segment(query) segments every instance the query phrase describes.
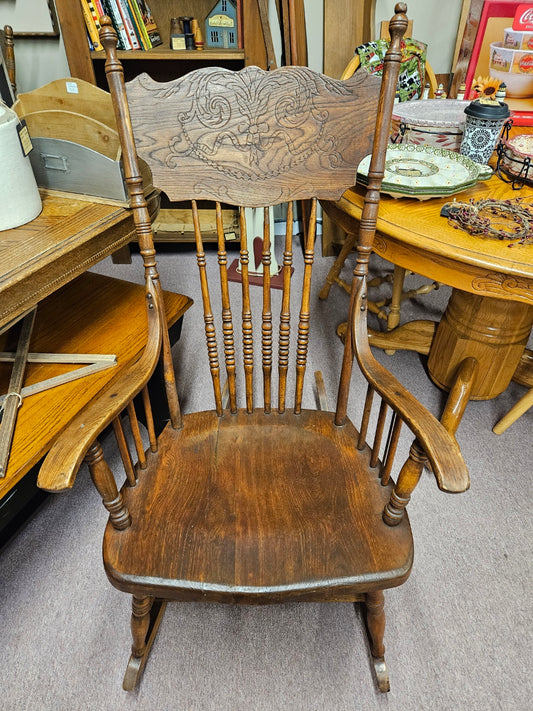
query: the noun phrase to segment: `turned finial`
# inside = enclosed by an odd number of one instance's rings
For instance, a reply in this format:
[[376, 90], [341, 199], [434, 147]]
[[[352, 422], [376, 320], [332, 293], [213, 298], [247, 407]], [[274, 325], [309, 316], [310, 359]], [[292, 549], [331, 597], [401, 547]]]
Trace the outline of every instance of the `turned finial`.
[[398, 46], [407, 29], [408, 21], [406, 14], [407, 10], [407, 5], [404, 3], [397, 3], [395, 6], [395, 15], [391, 20], [389, 26], [389, 30], [391, 38], [391, 44], [395, 46], [398, 42]]
[[110, 18], [106, 15], [100, 18], [100, 22], [101, 28], [99, 34], [100, 40], [106, 51], [108, 58], [111, 54], [115, 55], [116, 51], [118, 39], [117, 34], [113, 26]]

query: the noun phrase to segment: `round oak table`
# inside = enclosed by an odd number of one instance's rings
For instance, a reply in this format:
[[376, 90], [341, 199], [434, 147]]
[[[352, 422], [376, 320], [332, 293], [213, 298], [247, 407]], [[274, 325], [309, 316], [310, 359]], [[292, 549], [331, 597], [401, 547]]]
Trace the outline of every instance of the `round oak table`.
[[[433, 382], [447, 390], [452, 390], [459, 380], [465, 380], [462, 397], [467, 399], [490, 399], [504, 391], [512, 379], [533, 388], [533, 353], [525, 349], [533, 323], [533, 244], [509, 246], [510, 242], [474, 236], [453, 227], [439, 214], [443, 205], [455, 199], [461, 202], [486, 198], [505, 199], [521, 197], [529, 204], [533, 204], [533, 189], [526, 186], [517, 191], [494, 175], [490, 180], [478, 183], [475, 187], [445, 199], [435, 198], [421, 201], [411, 198], [393, 198], [384, 194], [380, 202], [374, 251], [401, 269], [407, 269], [453, 287], [446, 310], [438, 325], [431, 321], [416, 321], [392, 328], [386, 333], [371, 331], [370, 338], [371, 344], [387, 349], [409, 349], [428, 355], [428, 369]], [[364, 189], [357, 186], [345, 192], [339, 202], [321, 201], [324, 211], [350, 235], [357, 234], [363, 206]], [[395, 309], [399, 315], [399, 297]]]

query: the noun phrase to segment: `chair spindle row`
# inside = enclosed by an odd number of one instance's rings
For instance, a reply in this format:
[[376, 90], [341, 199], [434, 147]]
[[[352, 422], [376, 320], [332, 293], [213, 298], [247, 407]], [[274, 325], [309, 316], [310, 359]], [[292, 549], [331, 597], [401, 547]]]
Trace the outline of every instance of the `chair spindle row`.
[[[237, 409], [237, 399], [234, 327], [230, 296], [227, 256], [221, 205], [218, 201], [215, 206], [221, 302], [222, 334], [230, 413], [235, 413]], [[293, 256], [293, 202], [288, 202], [287, 209], [285, 243], [283, 256], [282, 295], [279, 323], [278, 362], [279, 385], [277, 403], [279, 413], [285, 412], [290, 346], [290, 329], [291, 314], [290, 305]], [[271, 229], [269, 208], [263, 208], [263, 244], [261, 261], [263, 268], [263, 292], [261, 322], [261, 350], [263, 385], [263, 407], [266, 414], [271, 412], [272, 404], [273, 325], [270, 270], [271, 258]], [[306, 369], [309, 335], [311, 275], [314, 258], [314, 246], [316, 230], [316, 200], [312, 200], [304, 254], [304, 269], [296, 351], [296, 379], [294, 409], [295, 413], [301, 412], [304, 377]], [[207, 349], [217, 414], [221, 416], [224, 410], [217, 336], [206, 266], [206, 262], [197, 203], [192, 200], [192, 212], [203, 306]], [[242, 290], [242, 329], [245, 400], [247, 413], [252, 413], [254, 406], [253, 392], [254, 348], [250, 291], [249, 256], [245, 211], [240, 207], [239, 217], [240, 237], [240, 259]]]

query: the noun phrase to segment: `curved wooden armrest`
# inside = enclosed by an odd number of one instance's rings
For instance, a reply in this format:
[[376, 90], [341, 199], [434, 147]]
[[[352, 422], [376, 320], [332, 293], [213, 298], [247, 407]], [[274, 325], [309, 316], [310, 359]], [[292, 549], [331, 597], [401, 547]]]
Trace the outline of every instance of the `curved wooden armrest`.
[[395, 411], [409, 427], [416, 437], [427, 457], [440, 489], [447, 492], [458, 493], [466, 491], [470, 485], [469, 474], [455, 437], [383, 366], [374, 358], [369, 345], [367, 329], [367, 311], [363, 304], [366, 299], [366, 280], [359, 276], [353, 313], [352, 334], [352, 345], [360, 367], [367, 380], [389, 406]]
[[119, 375], [81, 412], [74, 418], [51, 448], [44, 461], [38, 476], [37, 484], [40, 488], [52, 492], [62, 491], [73, 486], [78, 470], [90, 446], [99, 435], [120, 413], [129, 402], [139, 393], [149, 380], [158, 362], [162, 341], [162, 326], [165, 322], [161, 293], [158, 285], [148, 278], [147, 285], [147, 344], [140, 358], [135, 364]]

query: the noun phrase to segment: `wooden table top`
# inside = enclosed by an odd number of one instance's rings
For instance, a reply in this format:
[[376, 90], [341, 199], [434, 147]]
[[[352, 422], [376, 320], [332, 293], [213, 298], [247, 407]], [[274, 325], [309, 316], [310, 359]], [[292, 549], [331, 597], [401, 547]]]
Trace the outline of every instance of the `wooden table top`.
[[40, 215], [32, 221], [16, 228], [0, 232], [0, 327], [36, 304], [44, 298], [128, 242], [133, 233], [133, 220], [131, 212], [123, 207], [55, 195], [43, 194], [43, 209]]
[[[436, 198], [422, 201], [411, 198], [393, 198], [383, 194], [380, 204], [374, 250], [388, 261], [454, 287], [473, 293], [529, 303], [533, 303], [533, 244], [509, 246], [509, 242], [469, 235], [466, 231], [453, 228], [439, 212], [447, 201], [468, 202], [472, 197], [476, 200], [487, 198], [504, 199], [523, 197], [529, 204], [533, 204], [533, 189], [528, 187], [515, 191], [495, 175], [488, 181], [478, 183], [475, 187], [444, 199]], [[357, 187], [346, 191], [338, 202], [320, 201], [325, 211], [349, 232], [356, 230], [362, 212], [364, 189]]]

